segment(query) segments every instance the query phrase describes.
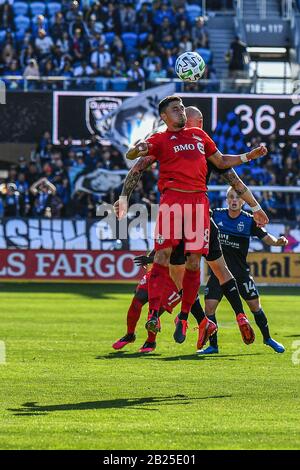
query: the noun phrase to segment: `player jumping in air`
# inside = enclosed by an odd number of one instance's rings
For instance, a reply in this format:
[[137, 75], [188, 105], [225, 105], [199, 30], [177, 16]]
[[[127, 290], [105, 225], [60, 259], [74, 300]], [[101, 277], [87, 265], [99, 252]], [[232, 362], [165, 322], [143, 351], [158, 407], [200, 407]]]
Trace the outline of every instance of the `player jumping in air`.
[[[237, 281], [238, 288], [241, 295], [248, 305], [254, 316], [255, 321], [263, 336], [264, 343], [269, 346], [278, 353], [282, 353], [285, 351], [284, 346], [271, 338], [268, 326], [268, 321], [261, 305], [258, 291], [246, 260], [248, 254], [250, 237], [256, 236], [269, 246], [286, 246], [288, 242], [284, 236], [277, 238], [267, 232], [265, 229], [257, 227], [251, 214], [242, 210], [244, 202], [232, 187], [228, 189], [227, 196], [228, 209], [217, 209], [213, 211], [213, 218], [219, 229], [220, 235], [220, 240], [225, 260], [234, 276]], [[209, 318], [216, 323], [216, 318], [215, 313], [218, 305], [223, 295], [219, 282], [216, 276], [212, 273], [207, 284], [205, 294], [205, 311]], [[210, 338], [210, 346], [206, 349], [198, 352], [202, 354], [207, 354], [218, 353], [217, 333], [210, 337]]]
[[[185, 341], [188, 315], [195, 300], [200, 286], [200, 266], [201, 254], [208, 254], [209, 230], [209, 204], [206, 192], [207, 159], [221, 169], [229, 168], [260, 157], [266, 155], [267, 150], [263, 145], [245, 154], [236, 156], [228, 155], [222, 155], [217, 149], [215, 144], [203, 130], [196, 128], [185, 128], [186, 118], [185, 109], [181, 99], [177, 96], [170, 96], [162, 100], [159, 105], [159, 114], [167, 126], [167, 130], [153, 135], [144, 142], [138, 143], [127, 152], [126, 157], [132, 160], [152, 154], [159, 163], [160, 167], [158, 187], [161, 194], [160, 208], [156, 225], [155, 258], [149, 281], [149, 319], [146, 325], [148, 330], [155, 332], [159, 331], [159, 310], [163, 293], [161, 287], [166, 281], [169, 271], [170, 256], [173, 248], [177, 246], [183, 236], [185, 244], [185, 252], [188, 253], [183, 280], [183, 291], [181, 307], [181, 312], [176, 320], [176, 328], [174, 334], [175, 341], [181, 343]], [[199, 327], [199, 336], [209, 335], [208, 329], [216, 327], [206, 319]]]
[[[207, 259], [210, 263], [211, 269], [213, 269], [221, 283], [224, 294], [228, 299], [234, 309], [244, 342], [249, 345], [254, 339], [254, 333], [248, 322], [246, 316], [243, 312], [243, 308], [234, 279], [227, 267], [223, 257], [218, 239], [218, 231], [212, 222], [211, 224], [212, 232], [210, 237], [209, 252]], [[157, 159], [153, 156], [147, 156], [137, 162], [131, 169], [126, 178], [120, 198], [115, 204], [115, 211], [118, 217], [124, 216], [127, 211], [127, 203], [133, 190], [138, 183], [142, 174], [146, 169], [150, 165]], [[248, 189], [232, 169], [224, 171], [223, 177], [226, 181], [234, 186], [235, 188], [248, 204], [255, 209], [255, 220], [260, 226], [265, 225], [268, 221], [266, 214], [260, 209], [256, 200]], [[205, 328], [205, 324], [211, 326], [204, 314], [198, 298], [192, 308], [192, 313], [197, 316], [196, 321], [200, 324], [197, 347], [204, 345], [208, 338], [209, 334], [214, 328]], [[201, 112], [196, 108], [190, 107], [186, 109], [188, 120], [186, 126], [202, 128], [203, 120]], [[178, 286], [178, 290], [181, 290], [182, 284], [182, 267], [178, 265], [185, 263], [183, 253], [179, 257], [181, 261], [173, 264], [171, 258], [170, 273]], [[133, 331], [129, 335], [122, 338], [116, 344], [131, 342]], [[218, 169], [209, 163], [209, 167], [207, 179], [212, 171]], [[178, 282], [176, 279], [181, 278]], [[130, 317], [130, 310], [128, 314]]]

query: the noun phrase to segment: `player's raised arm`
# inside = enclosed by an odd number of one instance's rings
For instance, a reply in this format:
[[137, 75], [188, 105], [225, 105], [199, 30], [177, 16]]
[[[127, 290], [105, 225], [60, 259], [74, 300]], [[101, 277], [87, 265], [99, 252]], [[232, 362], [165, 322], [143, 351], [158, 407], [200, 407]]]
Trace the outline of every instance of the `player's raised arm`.
[[258, 227], [263, 227], [269, 223], [269, 218], [263, 210], [251, 191], [244, 183], [233, 169], [229, 169], [226, 173], [222, 174], [222, 178], [231, 186], [232, 186], [235, 191], [239, 197], [245, 201], [250, 207], [253, 213], [253, 217]]
[[128, 208], [128, 202], [134, 189], [136, 188], [144, 171], [157, 160], [154, 156], [145, 156], [144, 158], [140, 158], [129, 171], [125, 179], [121, 194], [119, 200], [115, 202], [114, 207], [114, 211], [117, 217], [121, 219], [126, 216]]
[[150, 147], [150, 145], [149, 143], [145, 141], [141, 141], [136, 144], [129, 149], [126, 154], [126, 158], [130, 160], [134, 160], [140, 157], [144, 157], [148, 155]]
[[252, 160], [255, 160], [264, 156], [267, 154], [267, 148], [263, 145], [258, 146], [260, 147], [255, 148], [248, 152], [243, 154], [237, 155], [223, 155], [219, 150], [208, 158], [216, 167], [220, 169], [224, 169], [241, 165], [241, 164], [246, 163]]

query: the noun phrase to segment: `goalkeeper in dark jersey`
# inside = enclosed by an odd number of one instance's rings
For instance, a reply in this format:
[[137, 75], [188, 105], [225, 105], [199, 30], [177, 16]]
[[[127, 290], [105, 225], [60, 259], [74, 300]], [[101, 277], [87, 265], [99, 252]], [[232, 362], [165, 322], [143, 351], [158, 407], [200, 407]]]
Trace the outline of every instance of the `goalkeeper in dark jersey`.
[[[261, 305], [258, 291], [246, 260], [248, 255], [250, 236], [256, 236], [266, 244], [270, 246], [286, 246], [288, 242], [284, 236], [277, 238], [270, 234], [263, 228], [259, 228], [255, 223], [252, 215], [242, 210], [244, 202], [237, 194], [233, 188], [229, 188], [227, 195], [228, 209], [217, 209], [213, 211], [213, 219], [219, 230], [219, 237], [224, 257], [229, 269], [235, 278], [241, 296], [245, 300], [254, 316], [255, 321], [262, 334], [264, 343], [278, 353], [283, 353], [285, 350], [284, 346], [271, 338], [268, 325], [268, 321]], [[223, 295], [222, 289], [216, 276], [212, 273], [207, 284], [205, 292], [205, 311], [209, 319], [216, 323], [216, 318], [215, 313], [218, 305]], [[203, 350], [199, 351], [200, 354], [207, 354], [218, 353], [217, 333], [210, 337], [210, 346]]]

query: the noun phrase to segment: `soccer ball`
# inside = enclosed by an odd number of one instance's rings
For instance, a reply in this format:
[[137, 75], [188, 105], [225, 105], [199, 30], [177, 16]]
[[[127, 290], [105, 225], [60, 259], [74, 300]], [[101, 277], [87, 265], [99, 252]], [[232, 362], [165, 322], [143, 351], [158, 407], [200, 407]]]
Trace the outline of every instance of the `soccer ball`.
[[205, 69], [206, 65], [202, 57], [196, 52], [185, 52], [179, 56], [176, 61], [175, 66], [175, 71], [179, 78], [184, 81], [189, 81], [194, 82], [199, 80], [203, 76]]

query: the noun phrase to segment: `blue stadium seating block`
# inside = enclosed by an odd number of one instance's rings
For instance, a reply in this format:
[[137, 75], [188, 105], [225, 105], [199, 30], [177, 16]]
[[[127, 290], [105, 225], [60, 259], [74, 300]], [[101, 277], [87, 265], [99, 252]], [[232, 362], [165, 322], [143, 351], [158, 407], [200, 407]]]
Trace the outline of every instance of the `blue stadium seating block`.
[[26, 16], [28, 13], [28, 3], [27, 3], [23, 1], [18, 1], [14, 3], [13, 6], [14, 15], [16, 16], [20, 16], [21, 15]]
[[30, 26], [30, 20], [28, 17], [20, 15], [20, 16], [15, 17], [15, 24], [17, 31], [19, 30], [23, 30], [23, 31], [27, 30]]
[[32, 16], [41, 15], [45, 15], [46, 8], [46, 4], [41, 2], [32, 2], [30, 5], [31, 12]]

